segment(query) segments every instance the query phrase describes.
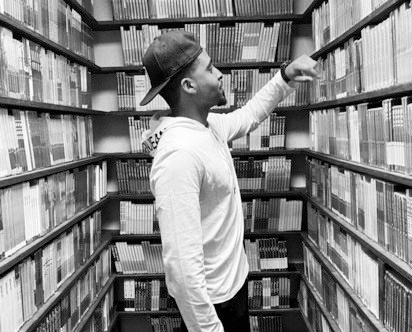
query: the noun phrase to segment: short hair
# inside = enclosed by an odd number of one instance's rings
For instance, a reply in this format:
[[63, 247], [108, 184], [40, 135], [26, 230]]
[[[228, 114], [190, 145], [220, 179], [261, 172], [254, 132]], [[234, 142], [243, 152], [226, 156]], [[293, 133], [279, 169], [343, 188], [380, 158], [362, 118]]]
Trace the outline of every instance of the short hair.
[[195, 60], [185, 67], [178, 73], [174, 76], [173, 76], [169, 82], [159, 93], [165, 100], [172, 109], [179, 103], [180, 99], [180, 93], [178, 93], [180, 86], [181, 80], [187, 76], [192, 69], [196, 67], [197, 59]]

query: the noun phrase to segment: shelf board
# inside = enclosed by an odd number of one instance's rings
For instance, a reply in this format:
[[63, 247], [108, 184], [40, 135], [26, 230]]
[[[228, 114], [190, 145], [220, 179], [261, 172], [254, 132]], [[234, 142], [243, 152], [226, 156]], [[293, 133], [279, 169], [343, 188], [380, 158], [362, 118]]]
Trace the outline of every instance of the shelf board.
[[349, 170], [365, 174], [369, 176], [381, 179], [387, 181], [405, 186], [412, 187], [412, 176], [408, 176], [403, 174], [390, 171], [369, 165], [365, 165], [355, 162], [349, 160], [345, 160], [325, 154], [305, 149], [304, 153], [308, 156], [324, 161], [337, 166], [343, 167]]
[[166, 311], [165, 310], [161, 311], [154, 311], [142, 310], [140, 311], [118, 311], [118, 313], [120, 317], [129, 316], [180, 316], [180, 312], [178, 310], [174, 310]]
[[99, 155], [70, 162], [63, 163], [58, 165], [51, 166], [30, 171], [19, 174], [6, 177], [0, 179], [0, 188], [11, 186], [23, 182], [25, 182], [40, 178], [71, 169], [78, 167], [80, 167], [102, 161], [102, 160], [107, 159], [105, 154]]
[[313, 0], [312, 2], [307, 8], [304, 12], [303, 15], [306, 21], [307, 19], [308, 23], [310, 23], [312, 18], [312, 13], [317, 7], [321, 6], [324, 1], [325, 3], [325, 0]]
[[[162, 110], [152, 110], [150, 111], [123, 111], [103, 112], [99, 112], [98, 115], [113, 116], [151, 116]], [[304, 105], [300, 106], [292, 106], [278, 107], [274, 109], [274, 112], [280, 114], [288, 113], [301, 112], [309, 109], [311, 105]], [[240, 108], [232, 107], [228, 109], [210, 109], [210, 113], [226, 114], [234, 111]]]
[[[305, 314], [304, 314], [301, 309], [301, 318], [303, 321], [307, 330], [307, 332], [315, 332], [310, 324], [308, 319]], [[333, 332], [341, 332], [338, 330], [333, 330]]]
[[91, 61], [60, 45], [54, 42], [38, 33], [16, 20], [3, 14], [0, 14], [0, 25], [9, 29], [15, 34], [26, 38], [58, 54], [62, 55], [66, 58], [81, 65], [88, 67], [92, 71], [100, 71], [100, 67], [95, 64]]
[[245, 232], [244, 237], [246, 239], [266, 238], [270, 238], [278, 236], [283, 236], [281, 237], [288, 236], [296, 236], [300, 235], [303, 231], [275, 231], [269, 230], [265, 231], [261, 230], [262, 231], [249, 232]]
[[[295, 198], [299, 199], [302, 198], [302, 193], [304, 192], [304, 188], [298, 188], [287, 191], [241, 191], [241, 196], [246, 199], [249, 198], [274, 198], [278, 197], [285, 198]], [[130, 194], [124, 194], [115, 192], [111, 192], [107, 194], [111, 199], [128, 200], [154, 200], [154, 196], [150, 193], [138, 194], [140, 193]]]
[[360, 36], [361, 31], [364, 27], [378, 23], [389, 16], [389, 13], [395, 9], [398, 6], [406, 0], [388, 0], [382, 5], [349, 29], [349, 30], [344, 33], [330, 42], [319, 50], [310, 56], [315, 60], [329, 53], [341, 45], [354, 36]]
[[97, 21], [94, 17], [92, 13], [88, 12], [84, 7], [75, 0], [65, 0], [65, 1], [71, 8], [76, 10], [81, 16], [83, 21], [87, 24], [92, 28], [96, 26], [97, 25]]
[[[78, 332], [82, 331], [82, 330], [94, 313], [97, 307], [104, 298], [104, 297], [109, 290], [113, 283], [116, 277], [112, 275], [108, 280], [104, 286], [100, 291], [98, 296], [94, 299], [93, 298], [92, 303], [86, 311], [84, 315], [80, 318], [80, 322], [75, 327], [72, 331], [74, 332]], [[116, 317], [114, 317], [113, 320], [114, 322]]]
[[115, 311], [113, 316], [107, 329], [108, 332], [111, 332], [114, 326], [116, 325], [119, 315], [117, 311]]
[[107, 246], [108, 246], [109, 242], [107, 241], [101, 244], [99, 248], [95, 251], [85, 264], [75, 271], [54, 293], [42, 306], [29, 320], [25, 322], [18, 332], [32, 331], [35, 326], [40, 322], [58, 302], [67, 292], [67, 291], [78, 279], [92, 264], [98, 257]]
[[381, 323], [372, 313], [366, 306], [348, 283], [342, 276], [336, 268], [335, 268], [312, 242], [306, 234], [304, 236], [302, 233], [302, 238], [305, 243], [310, 249], [311, 251], [317, 258], [321, 263], [322, 266], [327, 269], [329, 273], [332, 277], [340, 286], [345, 292], [350, 299], [369, 321], [374, 327], [376, 331], [381, 332], [387, 332], [387, 329], [383, 327]]
[[[326, 308], [322, 300], [318, 294], [315, 289], [309, 282], [306, 277], [302, 273], [302, 279], [305, 283], [308, 288], [308, 289], [313, 297], [317, 303], [319, 307], [329, 324], [333, 331], [334, 332], [341, 332], [341, 330], [337, 324], [337, 323]], [[307, 325], [311, 327], [307, 318], [303, 312], [302, 313], [303, 318], [307, 321]]]
[[13, 98], [5, 97], [0, 97], [0, 106], [7, 108], [14, 109], [27, 109], [52, 113], [66, 113], [82, 115], [103, 115], [107, 112], [84, 108], [67, 106], [63, 105], [59, 105], [48, 103], [38, 102], [26, 100], [22, 100]]
[[287, 313], [299, 315], [300, 313], [300, 309], [296, 307], [291, 307], [293, 308], [287, 308], [267, 309], [249, 309], [249, 315], [261, 315], [268, 316]]
[[408, 264], [392, 253], [388, 251], [379, 244], [364, 234], [353, 226], [347, 222], [342, 218], [324, 206], [315, 199], [310, 197], [307, 194], [305, 199], [313, 205], [325, 215], [339, 224], [343, 228], [352, 236], [364, 247], [369, 251], [379, 258], [385, 263], [390, 266], [399, 273], [405, 278], [412, 282], [412, 268]]
[[399, 97], [410, 94], [412, 93], [412, 83], [403, 84], [391, 87], [369, 92], [363, 93], [356, 95], [338, 99], [322, 102], [307, 105], [300, 108], [302, 110], [320, 110], [330, 108], [343, 107], [343, 106], [359, 104], [360, 103], [381, 101], [385, 99]]
[[133, 234], [125, 234], [123, 235], [113, 235], [112, 238], [112, 242], [126, 242], [145, 241], [149, 241], [154, 240], [158, 241], [162, 240], [160, 234], [141, 234], [137, 235]]
[[[294, 277], [292, 276], [299, 277], [301, 274], [300, 270], [297, 269], [293, 263], [289, 265], [290, 270], [286, 271], [267, 271], [253, 272], [249, 272], [248, 277], [253, 279], [267, 277], [285, 277], [287, 276]], [[165, 279], [165, 273], [139, 273], [127, 274], [117, 273], [116, 276], [117, 279], [129, 279], [129, 278], [146, 280], [145, 279]]]
[[97, 202], [85, 209], [77, 213], [70, 219], [62, 223], [53, 229], [43, 236], [34, 240], [26, 245], [15, 253], [10, 256], [6, 257], [0, 261], [0, 276], [6, 272], [24, 259], [31, 255], [46, 244], [51, 241], [58, 236], [63, 232], [78, 222], [82, 220], [95, 211], [102, 207], [110, 198], [106, 197]]
[[268, 23], [270, 22], [285, 21], [292, 21], [295, 23], [300, 23], [304, 18], [304, 16], [300, 14], [281, 14], [277, 15], [267, 15], [245, 16], [237, 16], [229, 17], [225, 16], [217, 17], [190, 17], [154, 19], [143, 19], [102, 21], [98, 21], [97, 25], [93, 27], [95, 31], [101, 31], [118, 30], [122, 26], [139, 25], [148, 24], [162, 26], [168, 26], [177, 25], [182, 26], [189, 23], [224, 23], [247, 22], [252, 22], [256, 21]]
[[[265, 68], [279, 68], [282, 62], [276, 62], [260, 61], [258, 62], [254, 62], [232, 63], [214, 63], [214, 67], [221, 69], [242, 69]], [[120, 72], [137, 73], [143, 71], [144, 68], [143, 65], [138, 65], [134, 66], [128, 66], [106, 67], [101, 67], [101, 70], [99, 72], [95, 72], [95, 74], [108, 74]]]

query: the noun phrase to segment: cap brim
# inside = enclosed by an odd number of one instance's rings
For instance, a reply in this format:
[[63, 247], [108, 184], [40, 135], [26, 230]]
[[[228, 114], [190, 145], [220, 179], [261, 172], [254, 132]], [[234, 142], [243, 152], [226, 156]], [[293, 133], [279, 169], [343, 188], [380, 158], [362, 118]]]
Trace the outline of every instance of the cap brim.
[[140, 106], [143, 106], [147, 104], [154, 99], [159, 92], [169, 83], [170, 79], [169, 77], [165, 82], [162, 82], [162, 83], [151, 88], [149, 91], [140, 103]]

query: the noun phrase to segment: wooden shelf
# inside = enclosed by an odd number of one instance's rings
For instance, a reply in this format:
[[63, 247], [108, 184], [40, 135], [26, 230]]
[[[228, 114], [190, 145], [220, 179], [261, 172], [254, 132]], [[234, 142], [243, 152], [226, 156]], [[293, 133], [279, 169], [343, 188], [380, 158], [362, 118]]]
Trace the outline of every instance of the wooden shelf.
[[[310, 324], [308, 319], [305, 314], [301, 311], [300, 314], [301, 312], [301, 318], [303, 321], [308, 332], [315, 332]], [[338, 330], [334, 330], [334, 332], [341, 332]]]
[[[254, 279], [262, 278], [267, 277], [300, 277], [301, 273], [294, 264], [290, 264], [289, 270], [285, 271], [267, 271], [253, 272], [249, 272], [248, 277]], [[136, 279], [164, 279], [166, 274], [162, 273], [147, 273], [129, 274], [125, 274], [117, 273], [115, 278], [122, 279], [127, 279], [131, 278]]]
[[83, 21], [87, 24], [92, 28], [96, 26], [97, 25], [97, 21], [91, 13], [87, 11], [84, 7], [75, 0], [65, 0], [65, 1], [69, 6], [77, 11], [81, 16]]
[[119, 311], [118, 313], [120, 317], [125, 316], [180, 316], [180, 312], [178, 310], [174, 310], [166, 311], [165, 310], [161, 311], [151, 311], [143, 310], [141, 311]]
[[0, 276], [6, 272], [20, 262], [38, 250], [58, 236], [63, 232], [78, 222], [82, 220], [95, 211], [99, 209], [107, 202], [109, 198], [105, 197], [100, 201], [77, 213], [73, 217], [66, 221], [62, 223], [53, 229], [43, 236], [34, 240], [26, 245], [15, 253], [10, 256], [6, 257], [0, 261]]
[[295, 23], [300, 23], [304, 18], [304, 16], [300, 14], [281, 14], [279, 15], [267, 15], [245, 16], [238, 16], [228, 17], [224, 16], [220, 17], [193, 17], [189, 18], [185, 17], [179, 18], [147, 19], [120, 20], [112, 21], [98, 21], [97, 25], [93, 27], [95, 31], [101, 31], [118, 30], [122, 26], [139, 25], [148, 24], [162, 26], [176, 26], [174, 25], [182, 26], [189, 23], [224, 23], [247, 22], [252, 22], [256, 21], [268, 23], [270, 22], [285, 21], [292, 21]]
[[258, 315], [269, 316], [273, 315], [289, 313], [289, 314], [300, 315], [300, 309], [296, 307], [291, 307], [293, 308], [287, 308], [267, 309], [249, 309], [249, 315]]
[[[99, 112], [98, 115], [113, 116], [151, 116], [161, 110], [153, 110], [149, 111], [123, 111], [103, 112]], [[301, 106], [293, 106], [279, 107], [275, 108], [274, 112], [279, 114], [290, 113], [301, 112], [309, 109], [310, 105], [305, 105]], [[225, 114], [230, 113], [234, 111], [239, 108], [233, 107], [229, 109], [213, 109], [209, 111], [212, 113]]]
[[129, 242], [150, 241], [152, 240], [158, 241], [162, 240], [160, 234], [143, 234], [139, 235], [131, 234], [126, 234], [122, 235], [113, 235], [112, 238], [112, 242]]
[[49, 103], [37, 102], [6, 97], [0, 97], [0, 106], [7, 108], [14, 109], [27, 109], [52, 113], [66, 113], [82, 115], [103, 115], [107, 112], [84, 108], [67, 106], [63, 105], [58, 105]]
[[115, 311], [107, 330], [107, 332], [111, 332], [113, 328], [117, 323], [117, 322], [119, 315], [117, 311]]
[[[308, 289], [313, 297], [317, 303], [319, 307], [329, 324], [333, 331], [334, 332], [341, 332], [341, 331], [335, 320], [327, 310], [322, 300], [315, 290], [315, 289], [309, 282], [306, 277], [302, 273], [302, 279], [305, 283], [308, 288]], [[302, 311], [302, 315], [304, 319], [310, 327], [310, 331], [312, 329], [307, 318], [303, 312]]]
[[338, 47], [343, 44], [352, 37], [356, 36], [360, 36], [361, 31], [364, 27], [378, 23], [389, 16], [389, 13], [395, 9], [398, 6], [406, 0], [388, 0], [382, 5], [367, 16], [359, 22], [353, 26], [347, 31], [326, 45], [316, 52], [310, 56], [315, 60], [329, 53]]
[[360, 103], [381, 101], [385, 99], [399, 97], [411, 94], [412, 92], [412, 83], [403, 84], [391, 87], [369, 92], [364, 93], [339, 99], [316, 103], [301, 107], [300, 110], [320, 110], [330, 108], [343, 107], [343, 106], [359, 104]]
[[[242, 69], [265, 68], [278, 68], [283, 62], [273, 62], [263, 61], [261, 62], [254, 62], [232, 63], [215, 63], [214, 66], [219, 69]], [[101, 70], [98, 72], [94, 72], [97, 74], [108, 74], [120, 72], [136, 73], [141, 72], [145, 69], [142, 65], [137, 65], [135, 66], [129, 66], [107, 67], [101, 67]]]
[[388, 332], [386, 328], [383, 327], [381, 323], [371, 312], [362, 301], [345, 279], [341, 275], [337, 269], [326, 259], [320, 251], [311, 241], [306, 234], [304, 236], [302, 233], [302, 238], [304, 242], [321, 263], [322, 267], [327, 269], [332, 278], [334, 279], [345, 292], [350, 299], [363, 314], [374, 327], [376, 331], [381, 332]]
[[276, 231], [269, 230], [265, 231], [245, 232], [244, 237], [246, 239], [266, 238], [270, 238], [278, 236], [283, 236], [281, 237], [290, 236], [298, 236], [303, 232], [301, 231]]
[[376, 256], [380, 258], [383, 262], [390, 266], [399, 273], [405, 278], [412, 282], [412, 268], [408, 264], [392, 253], [388, 251], [379, 244], [354, 227], [339, 216], [325, 207], [320, 203], [316, 201], [317, 200], [306, 195], [306, 200], [316, 207], [321, 213], [325, 215], [339, 224], [343, 228], [363, 246]]
[[61, 164], [38, 169], [11, 176], [0, 178], [0, 188], [11, 186], [23, 182], [25, 182], [40, 178], [71, 169], [99, 162], [108, 158], [103, 154], [101, 155], [95, 156]]
[[307, 8], [303, 14], [304, 18], [309, 22], [307, 23], [311, 23], [312, 19], [312, 12], [318, 7], [322, 5], [322, 3], [326, 1], [327, 0], [313, 0], [313, 1]]
[[325, 154], [308, 150], [303, 151], [307, 156], [318, 159], [337, 166], [343, 167], [346, 169], [360, 173], [387, 181], [405, 186], [412, 187], [412, 176], [408, 176], [403, 174], [390, 171], [376, 167], [362, 164], [348, 160], [346, 160], [335, 157]]
[[[104, 298], [104, 297], [109, 290], [113, 283], [115, 278], [115, 276], [111, 276], [108, 280], [104, 286], [100, 291], [98, 296], [94, 299], [91, 300], [91, 304], [82, 317], [80, 317], [80, 322], [75, 327], [72, 331], [74, 332], [78, 332], [82, 331], [82, 330], [94, 313], [97, 307]], [[118, 317], [116, 317], [116, 315], [113, 319], [113, 321]]]
[[62, 46], [52, 41], [38, 33], [16, 20], [3, 14], [0, 14], [0, 25], [9, 29], [16, 35], [24, 37], [58, 54], [62, 55], [66, 58], [81, 65], [88, 67], [92, 71], [100, 71], [100, 67], [95, 64], [89, 60]]
[[[34, 328], [49, 312], [67, 292], [70, 288], [79, 278], [93, 263], [99, 256], [108, 245], [108, 241], [101, 243], [100, 247], [92, 254], [92, 255], [83, 266], [76, 270], [54, 293], [41, 307], [29, 320], [25, 322], [18, 332], [32, 331]], [[111, 278], [105, 286], [106, 288], [107, 284], [113, 282], [113, 276], [111, 281]]]
[[[246, 199], [249, 198], [273, 198], [277, 197], [286, 198], [295, 198], [299, 199], [303, 197], [302, 196], [303, 188], [298, 188], [288, 191], [241, 191], [241, 196]], [[111, 192], [107, 194], [111, 199], [128, 200], [154, 200], [152, 193], [138, 194], [139, 193], [133, 194], [124, 194], [115, 192]]]

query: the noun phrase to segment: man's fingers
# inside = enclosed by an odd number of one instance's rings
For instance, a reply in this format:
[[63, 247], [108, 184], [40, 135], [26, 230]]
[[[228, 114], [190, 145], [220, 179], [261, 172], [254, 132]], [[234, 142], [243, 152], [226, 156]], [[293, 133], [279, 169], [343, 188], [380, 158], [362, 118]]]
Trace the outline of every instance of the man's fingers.
[[310, 76], [319, 78], [320, 76], [320, 75], [319, 71], [314, 68], [307, 68], [309, 69], [302, 70], [302, 74], [306, 76]]
[[313, 77], [311, 76], [302, 75], [300, 76], [296, 76], [294, 79], [294, 81], [299, 82], [304, 82], [313, 81]]

